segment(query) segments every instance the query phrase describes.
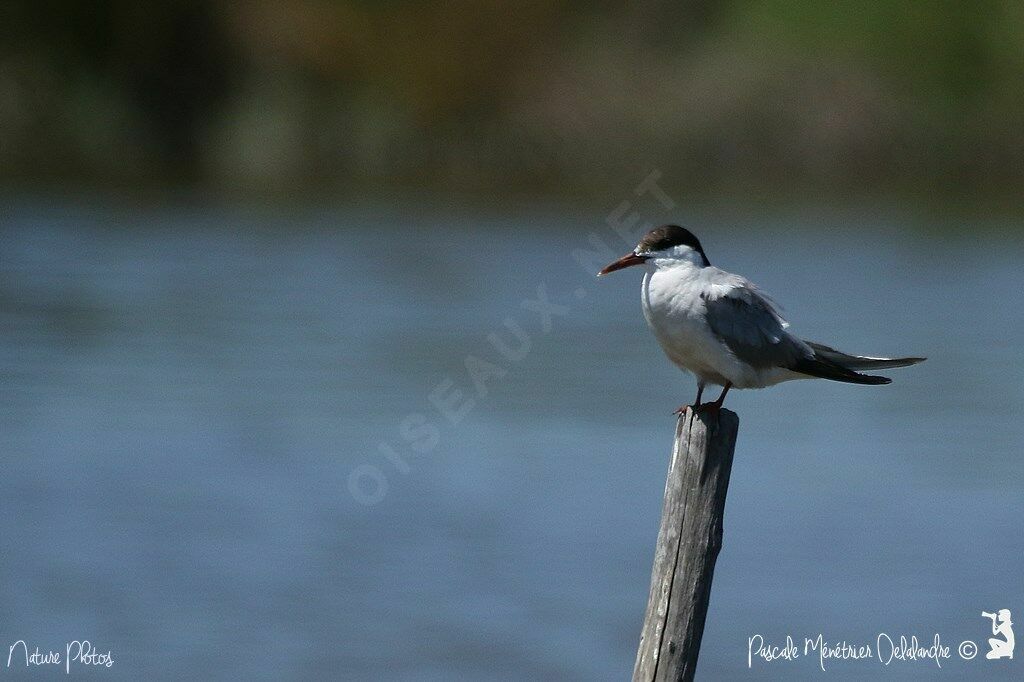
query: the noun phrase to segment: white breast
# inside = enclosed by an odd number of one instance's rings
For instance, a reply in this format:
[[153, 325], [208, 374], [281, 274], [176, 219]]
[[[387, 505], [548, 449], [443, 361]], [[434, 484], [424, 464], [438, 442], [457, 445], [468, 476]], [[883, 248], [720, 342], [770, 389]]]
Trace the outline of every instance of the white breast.
[[718, 294], [720, 289], [735, 285], [730, 279], [737, 277], [713, 267], [704, 268], [682, 264], [674, 267], [649, 268], [645, 275], [642, 286], [642, 307], [646, 320], [669, 359], [680, 367], [694, 374], [698, 379], [712, 384], [723, 385], [728, 382], [739, 388], [762, 386], [775, 382], [739, 361], [722, 341], [712, 332], [705, 319], [705, 303], [701, 294]]

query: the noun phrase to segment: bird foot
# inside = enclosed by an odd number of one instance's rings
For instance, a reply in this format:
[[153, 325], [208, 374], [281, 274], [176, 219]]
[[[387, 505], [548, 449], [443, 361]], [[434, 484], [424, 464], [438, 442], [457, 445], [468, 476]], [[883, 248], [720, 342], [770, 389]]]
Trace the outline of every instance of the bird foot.
[[687, 410], [691, 410], [695, 414], [701, 414], [710, 416], [717, 419], [723, 404], [715, 401], [693, 405], [685, 405], [676, 410], [675, 414], [682, 416]]
[[722, 403], [716, 401], [712, 401], [697, 406], [695, 410], [699, 413], [705, 413], [717, 416], [722, 408]]
[[683, 405], [676, 409], [673, 414], [681, 416], [685, 414], [688, 410], [697, 413], [706, 413], [717, 416], [721, 409], [722, 405], [716, 401], [712, 401], [695, 405]]

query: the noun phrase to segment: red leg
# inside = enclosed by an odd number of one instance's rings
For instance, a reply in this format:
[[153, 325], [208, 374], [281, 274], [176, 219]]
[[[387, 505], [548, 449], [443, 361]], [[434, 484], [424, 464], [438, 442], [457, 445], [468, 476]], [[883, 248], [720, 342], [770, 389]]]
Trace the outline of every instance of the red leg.
[[727, 382], [723, 389], [722, 393], [716, 401], [704, 404], [697, 407], [698, 411], [706, 411], [715, 414], [719, 412], [723, 405], [726, 395], [733, 384]]

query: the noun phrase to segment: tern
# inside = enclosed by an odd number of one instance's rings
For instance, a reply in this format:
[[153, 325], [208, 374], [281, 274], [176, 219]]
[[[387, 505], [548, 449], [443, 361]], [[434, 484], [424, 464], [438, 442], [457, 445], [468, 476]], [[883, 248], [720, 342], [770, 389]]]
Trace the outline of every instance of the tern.
[[[643, 265], [646, 271], [642, 283], [642, 309], [647, 322], [670, 361], [697, 377], [697, 395], [693, 405], [682, 405], [675, 413], [682, 414], [686, 409], [719, 411], [730, 388], [762, 388], [795, 379], [820, 378], [856, 384], [876, 385], [892, 383], [890, 378], [857, 372], [914, 365], [926, 359], [917, 357], [889, 358], [850, 355], [822, 344], [804, 340], [792, 334], [773, 301], [744, 278], [711, 265], [698, 239], [687, 229], [673, 224], [648, 231], [633, 251], [600, 270], [599, 276], [634, 265]], [[701, 404], [702, 392], [709, 383], [724, 388], [717, 401]]]

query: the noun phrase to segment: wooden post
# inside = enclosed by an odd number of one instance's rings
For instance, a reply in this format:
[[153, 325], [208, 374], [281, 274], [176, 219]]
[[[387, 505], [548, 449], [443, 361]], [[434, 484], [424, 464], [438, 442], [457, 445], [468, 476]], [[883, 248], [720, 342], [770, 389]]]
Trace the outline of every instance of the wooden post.
[[715, 562], [722, 543], [722, 521], [739, 422], [736, 413], [723, 409], [717, 415], [687, 411], [678, 418], [671, 462], [666, 483], [663, 510], [654, 561], [649, 597], [633, 677], [634, 682], [693, 680], [705, 623]]

